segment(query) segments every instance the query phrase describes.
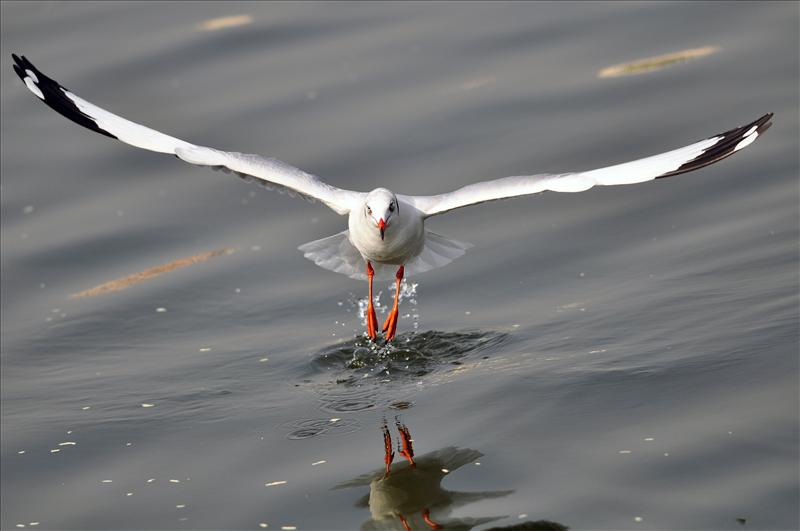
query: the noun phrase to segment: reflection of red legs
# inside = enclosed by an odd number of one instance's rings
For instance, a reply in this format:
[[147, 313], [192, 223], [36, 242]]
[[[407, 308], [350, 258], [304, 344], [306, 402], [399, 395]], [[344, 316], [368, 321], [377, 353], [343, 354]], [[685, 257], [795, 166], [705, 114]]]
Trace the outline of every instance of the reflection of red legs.
[[410, 462], [411, 467], [415, 467], [416, 464], [413, 458], [414, 457], [413, 442], [409, 431], [407, 427], [397, 422], [396, 425], [399, 432], [402, 444], [402, 449], [398, 448], [400, 454]]
[[422, 514], [423, 518], [426, 523], [431, 529], [436, 530], [443, 529], [443, 526], [437, 523], [430, 518], [430, 512], [428, 508], [425, 508]]
[[412, 530], [406, 519], [402, 514], [398, 514], [398, 518], [400, 519], [401, 524], [402, 524], [405, 531], [412, 531]]
[[369, 285], [369, 299], [367, 311], [367, 332], [370, 339], [375, 340], [377, 337], [377, 320], [373, 303], [373, 283], [374, 271], [369, 261], [367, 261], [367, 273]]
[[384, 457], [385, 465], [385, 477], [388, 477], [390, 473], [390, 468], [395, 454], [392, 450], [392, 443], [390, 434], [387, 426], [384, 423], [383, 428], [384, 447], [385, 453]]
[[391, 341], [395, 336], [398, 317], [398, 306], [401, 282], [404, 275], [404, 266], [401, 265], [396, 274], [396, 290], [393, 308], [387, 318], [382, 328], [383, 332], [387, 333], [386, 338], [387, 341]]

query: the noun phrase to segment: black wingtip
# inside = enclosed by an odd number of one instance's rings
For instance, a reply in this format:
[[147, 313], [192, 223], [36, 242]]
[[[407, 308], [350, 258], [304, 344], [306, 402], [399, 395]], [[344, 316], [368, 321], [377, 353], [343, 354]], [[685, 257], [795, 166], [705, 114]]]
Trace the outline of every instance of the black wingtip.
[[[765, 114], [756, 120], [747, 124], [713, 136], [708, 138], [719, 138], [720, 140], [697, 157], [685, 163], [675, 170], [660, 176], [656, 179], [664, 178], [699, 169], [728, 157], [737, 151], [737, 147], [741, 141], [754, 134], [761, 135], [772, 125], [771, 121], [774, 113], [770, 112]], [[748, 134], [755, 126], [755, 132]]]
[[[67, 94], [68, 90], [54, 80], [44, 74], [38, 69], [23, 55], [19, 57], [16, 53], [11, 53], [15, 63], [13, 66], [15, 73], [25, 82], [27, 87], [44, 101], [52, 109], [74, 122], [86, 128], [109, 137], [117, 139], [115, 135], [101, 128], [93, 117], [88, 115], [79, 109], [76, 104]], [[35, 85], [39, 92], [32, 89], [29, 83]]]

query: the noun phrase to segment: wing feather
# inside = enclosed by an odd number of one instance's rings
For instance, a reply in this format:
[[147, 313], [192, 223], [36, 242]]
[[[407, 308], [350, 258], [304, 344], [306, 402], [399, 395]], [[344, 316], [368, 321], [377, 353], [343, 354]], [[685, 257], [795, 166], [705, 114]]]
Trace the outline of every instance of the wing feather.
[[195, 165], [209, 166], [215, 169], [227, 169], [248, 180], [256, 180], [268, 187], [299, 194], [311, 200], [320, 200], [339, 214], [347, 214], [363, 194], [338, 188], [325, 183], [317, 177], [276, 159], [253, 155], [218, 150], [213, 148], [198, 146], [120, 117], [79, 97], [37, 69], [27, 58], [12, 54], [15, 63], [13, 68], [29, 90], [50, 107], [73, 122], [96, 132], [146, 150], [174, 155], [180, 159]]
[[410, 202], [427, 217], [433, 216], [455, 209], [484, 202], [538, 193], [545, 191], [570, 192], [581, 192], [598, 185], [617, 185], [638, 183], [668, 177], [695, 170], [722, 160], [750, 144], [771, 126], [772, 112], [752, 122], [678, 149], [637, 160], [585, 172], [507, 177], [468, 185], [453, 192], [431, 196], [402, 196], [406, 201]]

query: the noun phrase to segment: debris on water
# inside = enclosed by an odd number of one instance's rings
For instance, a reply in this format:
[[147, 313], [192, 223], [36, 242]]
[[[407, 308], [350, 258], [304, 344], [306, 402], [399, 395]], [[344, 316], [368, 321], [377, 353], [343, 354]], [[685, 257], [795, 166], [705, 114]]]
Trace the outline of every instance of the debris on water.
[[133, 492], [128, 492], [127, 491], [126, 496], [132, 496], [133, 494]]
[[441, 471], [442, 473], [447, 474], [449, 473], [449, 469], [445, 468], [442, 468]]
[[52, 449], [51, 448], [50, 453], [55, 453], [60, 452], [60, 449]]
[[59, 446], [72, 446], [76, 445], [76, 442], [72, 441], [67, 441], [59, 443]]
[[643, 441], [647, 442], [651, 442], [655, 440], [653, 437], [648, 437], [643, 439], [645, 440]]
[[175, 508], [180, 509], [184, 508], [187, 506], [184, 504], [179, 504], [175, 506], [177, 507]]
[[155, 478], [151, 478], [147, 479], [146, 483], [151, 483], [155, 481]]
[[267, 528], [270, 526], [265, 522], [260, 522], [259, 525], [260, 528]]
[[638, 522], [642, 522], [643, 520], [643, 518], [639, 516], [635, 516], [637, 517], [634, 517], [634, 521]]
[[294, 531], [298, 528], [295, 526], [282, 526], [281, 529], [283, 531]]
[[143, 408], [150, 408], [155, 406], [155, 404], [149, 403], [142, 403], [141, 406]]
[[321, 461], [317, 461], [313, 463], [312, 462], [312, 466], [315, 466], [326, 463], [328, 461], [324, 460], [319, 460]]
[[167, 309], [163, 307], [157, 307], [155, 311], [157, 312], [155, 313], [163, 313], [167, 311]]
[[617, 453], [622, 454], [628, 454], [632, 453], [631, 450], [621, 450]]
[[413, 402], [409, 401], [397, 401], [390, 404], [388, 405], [392, 409], [401, 410], [405, 410], [409, 409], [413, 406]]
[[169, 482], [172, 483], [180, 483], [180, 480], [176, 479], [169, 479]]
[[721, 48], [714, 46], [706, 46], [704, 47], [684, 50], [680, 51], [618, 64], [604, 68], [597, 73], [597, 77], [603, 78], [616, 77], [643, 73], [658, 70], [693, 59], [709, 55], [717, 52]]
[[330, 422], [333, 423], [337, 422], [342, 419], [339, 418], [332, 418], [331, 417]]
[[160, 275], [167, 272], [205, 261], [213, 257], [232, 254], [235, 249], [227, 248], [202, 253], [189, 257], [175, 260], [171, 262], [150, 268], [140, 272], [118, 279], [104, 283], [83, 291], [72, 294], [69, 298], [85, 298], [126, 289], [131, 286]]
[[736, 520], [740, 525], [746, 525], [747, 521], [747, 518], [741, 517], [737, 517]]
[[201, 352], [207, 352], [211, 351], [211, 348], [209, 347], [202, 347], [198, 350]]
[[518, 519], [523, 519], [528, 517], [528, 514], [524, 513], [518, 515]]
[[268, 361], [268, 358], [264, 357], [264, 358], [259, 359], [259, 362], [264, 362]]
[[278, 480], [280, 481], [275, 481], [267, 483], [265, 483], [265, 485], [266, 487], [275, 486], [286, 484], [287, 484], [287, 481], [283, 480]]
[[24, 450], [19, 450], [21, 451], [16, 452], [21, 455], [26, 453], [26, 451]]
[[104, 479], [100, 481], [102, 482], [100, 483], [108, 484], [113, 482], [113, 480], [109, 479]]
[[253, 22], [253, 16], [246, 14], [241, 15], [232, 15], [210, 19], [199, 23], [195, 26], [197, 30], [210, 31], [215, 31], [249, 24]]

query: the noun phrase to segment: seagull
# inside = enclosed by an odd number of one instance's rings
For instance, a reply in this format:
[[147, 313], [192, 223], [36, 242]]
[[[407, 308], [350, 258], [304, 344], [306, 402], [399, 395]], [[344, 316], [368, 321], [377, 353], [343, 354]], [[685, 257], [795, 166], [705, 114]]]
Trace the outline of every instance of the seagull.
[[768, 113], [750, 123], [671, 151], [628, 162], [582, 172], [513, 176], [467, 185], [452, 192], [426, 196], [401, 195], [381, 186], [367, 193], [342, 189], [326, 183], [317, 177], [276, 159], [258, 155], [224, 151], [192, 144], [120, 117], [79, 97], [37, 69], [28, 59], [13, 54], [14, 70], [29, 90], [52, 109], [81, 126], [139, 148], [172, 155], [188, 163], [234, 173], [246, 180], [308, 199], [320, 201], [339, 214], [348, 216], [348, 228], [337, 234], [302, 245], [298, 248], [308, 258], [323, 268], [357, 279], [368, 280], [369, 300], [366, 315], [367, 336], [373, 341], [378, 338], [378, 324], [373, 303], [373, 280], [395, 276], [395, 294], [393, 306], [381, 328], [388, 343], [396, 336], [401, 282], [405, 275], [417, 274], [443, 266], [464, 254], [472, 245], [427, 230], [424, 223], [428, 218], [475, 204], [550, 191], [561, 192], [581, 192], [598, 185], [618, 185], [638, 183], [669, 177], [698, 169], [721, 160], [751, 144], [770, 127], [773, 114]]

